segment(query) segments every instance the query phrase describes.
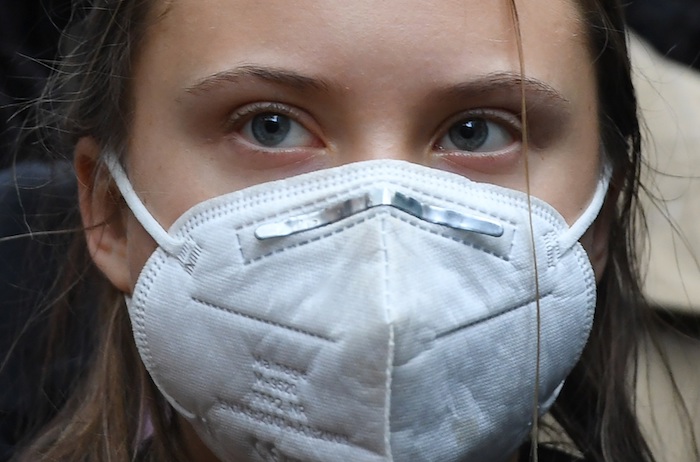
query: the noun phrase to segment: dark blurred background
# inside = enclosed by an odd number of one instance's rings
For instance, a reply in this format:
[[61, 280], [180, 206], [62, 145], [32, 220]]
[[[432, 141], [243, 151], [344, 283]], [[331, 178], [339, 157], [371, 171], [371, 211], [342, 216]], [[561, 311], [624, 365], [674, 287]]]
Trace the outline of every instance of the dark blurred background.
[[24, 103], [38, 96], [50, 71], [56, 55], [60, 32], [66, 25], [70, 15], [71, 0], [0, 0], [0, 169], [12, 163], [11, 149], [22, 124], [24, 112], [20, 109]]

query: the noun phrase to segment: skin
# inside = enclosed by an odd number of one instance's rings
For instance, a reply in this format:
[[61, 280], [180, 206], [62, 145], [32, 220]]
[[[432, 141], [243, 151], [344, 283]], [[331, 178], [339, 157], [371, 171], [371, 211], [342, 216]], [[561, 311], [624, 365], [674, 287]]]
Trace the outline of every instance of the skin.
[[[527, 162], [531, 193], [553, 205], [570, 224], [582, 213], [594, 190], [600, 163], [595, 73], [574, 2], [517, 1], [524, 53], [530, 149], [524, 150], [520, 114], [519, 56], [508, 3], [475, 0], [303, 1], [298, 2], [238, 0], [179, 0], [168, 4], [150, 29], [135, 62], [132, 91], [135, 102], [126, 165], [133, 186], [154, 217], [167, 229], [183, 212], [199, 202], [247, 186], [305, 172], [369, 159], [394, 158], [431, 166], [514, 189], [527, 190], [525, 171]], [[120, 291], [131, 293], [141, 268], [156, 245], [135, 219], [106, 192], [110, 181], [98, 170], [100, 149], [93, 138], [85, 137], [76, 146], [76, 165], [81, 184], [81, 208], [94, 261]], [[290, 115], [298, 124], [288, 146], [269, 148], [258, 145], [249, 130], [252, 118], [263, 111]], [[492, 137], [485, 153], [454, 150], [446, 133], [454, 123], [471, 117], [489, 121]], [[604, 212], [582, 239], [598, 277], [602, 274], [607, 256], [607, 216]], [[216, 460], [186, 424], [185, 442], [194, 461]], [[116, 213], [119, 219], [102, 224]]]

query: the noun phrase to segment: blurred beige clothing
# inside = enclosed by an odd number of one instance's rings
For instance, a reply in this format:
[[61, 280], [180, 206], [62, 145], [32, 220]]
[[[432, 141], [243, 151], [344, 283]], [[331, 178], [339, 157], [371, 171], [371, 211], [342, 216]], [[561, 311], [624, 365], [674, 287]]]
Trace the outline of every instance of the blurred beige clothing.
[[[649, 131], [644, 136], [643, 152], [649, 163], [643, 179], [653, 195], [662, 199], [659, 209], [648, 199], [643, 201], [649, 225], [648, 264], [644, 286], [646, 295], [658, 305], [700, 317], [700, 266], [696, 257], [700, 255], [700, 73], [664, 58], [637, 37], [631, 36], [631, 49], [634, 77], [643, 118]], [[692, 420], [696, 440], [700, 440], [700, 341], [683, 337], [676, 333], [667, 332], [662, 335], [660, 351], [647, 342], [640, 362], [637, 406], [652, 447], [660, 462], [699, 462], [693, 450], [692, 436], [687, 432], [688, 424]], [[674, 383], [667, 377], [661, 355], [666, 356], [679, 391], [686, 406], [685, 411], [673, 393]], [[674, 225], [678, 227], [679, 233], [674, 232]]]
[[[635, 82], [643, 121], [649, 130], [644, 135], [643, 151], [650, 168], [646, 170], [643, 181], [651, 190], [651, 194], [661, 199], [658, 208], [648, 199], [643, 202], [648, 215], [650, 242], [648, 250], [649, 262], [644, 292], [654, 301], [661, 305], [700, 314], [700, 243], [700, 72], [666, 59], [641, 40], [632, 35], [631, 50]], [[673, 224], [678, 226], [681, 234], [674, 232]]]

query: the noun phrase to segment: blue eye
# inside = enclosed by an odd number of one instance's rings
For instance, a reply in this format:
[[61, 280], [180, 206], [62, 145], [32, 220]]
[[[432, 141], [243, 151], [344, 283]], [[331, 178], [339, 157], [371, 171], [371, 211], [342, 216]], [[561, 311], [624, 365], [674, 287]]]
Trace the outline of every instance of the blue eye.
[[241, 131], [245, 138], [250, 142], [268, 148], [292, 148], [305, 147], [314, 143], [314, 136], [305, 128], [286, 114], [274, 112], [264, 112], [253, 116], [243, 125]]
[[449, 127], [447, 131], [437, 142], [437, 147], [442, 150], [451, 151], [461, 151], [481, 153], [488, 152], [498, 152], [512, 145], [515, 140], [513, 136], [507, 128], [496, 122], [480, 117], [468, 117], [460, 120]]
[[251, 121], [251, 129], [254, 139], [263, 145], [270, 147], [276, 146], [283, 142], [287, 137], [291, 129], [291, 122], [288, 117], [282, 115], [269, 113], [270, 114], [261, 114], [254, 117]]

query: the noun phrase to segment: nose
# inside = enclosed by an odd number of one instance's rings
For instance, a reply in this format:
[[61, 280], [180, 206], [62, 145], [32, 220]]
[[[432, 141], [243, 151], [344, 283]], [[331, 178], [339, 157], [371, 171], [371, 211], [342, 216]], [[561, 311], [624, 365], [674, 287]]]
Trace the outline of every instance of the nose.
[[364, 111], [359, 111], [357, 120], [348, 126], [352, 127], [339, 143], [339, 164], [382, 159], [402, 160], [418, 164], [428, 165], [432, 152], [429, 136], [422, 136], [407, 117], [402, 117], [407, 111], [386, 106], [378, 108], [370, 108]]

